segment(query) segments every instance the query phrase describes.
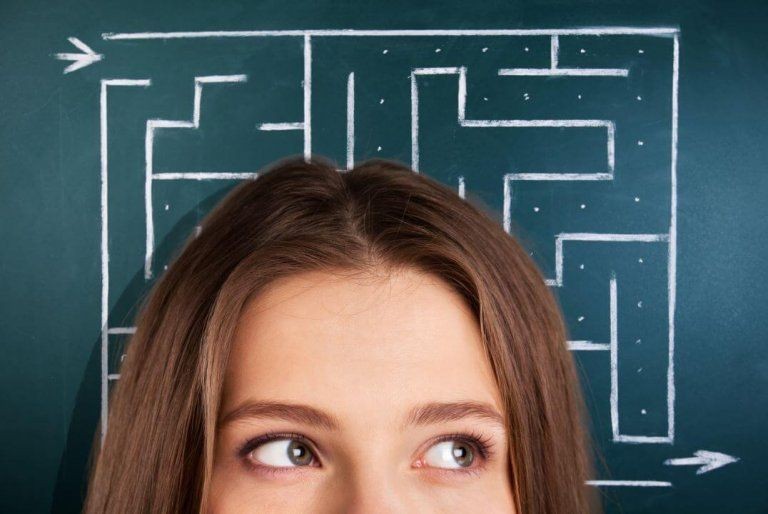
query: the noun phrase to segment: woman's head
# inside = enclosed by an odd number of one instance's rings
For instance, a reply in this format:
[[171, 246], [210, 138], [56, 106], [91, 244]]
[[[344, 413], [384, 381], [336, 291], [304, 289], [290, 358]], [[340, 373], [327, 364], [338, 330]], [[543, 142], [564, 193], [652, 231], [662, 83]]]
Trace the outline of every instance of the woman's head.
[[243, 512], [432, 512], [478, 510], [527, 514], [595, 512], [593, 491], [583, 483], [591, 474], [582, 402], [559, 308], [527, 252], [493, 220], [443, 185], [391, 160], [372, 159], [342, 173], [326, 160], [295, 157], [277, 162], [254, 179], [239, 184], [205, 219], [199, 236], [191, 238], [143, 304], [111, 404], [107, 434], [91, 477], [85, 512], [196, 512], [216, 514]]
[[354, 275], [319, 272], [302, 273], [278, 280], [248, 305], [239, 322], [228, 362], [214, 462], [209, 512], [230, 514], [260, 511], [274, 513], [317, 512], [379, 513], [388, 512], [471, 512], [482, 504], [488, 514], [514, 511], [509, 478], [507, 438], [501, 400], [473, 313], [441, 278], [407, 269], [395, 273]]

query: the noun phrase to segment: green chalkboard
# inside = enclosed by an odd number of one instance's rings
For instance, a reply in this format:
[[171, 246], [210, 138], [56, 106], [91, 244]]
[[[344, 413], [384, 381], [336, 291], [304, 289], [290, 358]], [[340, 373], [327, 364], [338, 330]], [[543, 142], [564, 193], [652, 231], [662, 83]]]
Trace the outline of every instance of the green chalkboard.
[[26, 1], [0, 6], [0, 49], [4, 73], [0, 88], [0, 237], [2, 241], [1, 384], [0, 510], [4, 512], [78, 512], [81, 506], [89, 445], [108, 404], [138, 303], [212, 206], [235, 185], [285, 155], [324, 155], [343, 169], [372, 156], [397, 159], [489, 206], [505, 229], [520, 239], [540, 266], [565, 313], [592, 420], [592, 430], [603, 462], [591, 485], [601, 490], [607, 513], [768, 513], [768, 366], [767, 335], [768, 180], [767, 7], [763, 2], [532, 1], [524, 2], [218, 2], [207, 5], [179, 1], [107, 3]]

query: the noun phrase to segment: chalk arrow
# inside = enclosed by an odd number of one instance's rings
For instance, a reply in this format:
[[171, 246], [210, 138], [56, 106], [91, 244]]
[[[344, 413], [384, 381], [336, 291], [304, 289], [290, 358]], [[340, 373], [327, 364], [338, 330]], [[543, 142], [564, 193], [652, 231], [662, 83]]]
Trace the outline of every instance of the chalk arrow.
[[55, 58], [62, 60], [67, 60], [74, 61], [70, 65], [65, 68], [63, 72], [65, 74], [87, 66], [102, 59], [104, 55], [95, 53], [91, 48], [77, 38], [73, 37], [69, 37], [68, 40], [75, 46], [85, 53], [60, 53], [54, 54]]
[[694, 457], [668, 459], [664, 461], [664, 464], [669, 465], [681, 466], [688, 465], [700, 465], [695, 474], [702, 474], [737, 461], [740, 459], [726, 454], [703, 450], [694, 451]]

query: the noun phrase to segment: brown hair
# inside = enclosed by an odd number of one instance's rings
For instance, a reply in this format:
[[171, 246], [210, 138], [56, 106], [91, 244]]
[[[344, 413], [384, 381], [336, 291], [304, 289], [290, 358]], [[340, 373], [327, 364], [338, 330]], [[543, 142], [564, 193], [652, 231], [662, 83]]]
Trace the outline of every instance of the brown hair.
[[499, 224], [448, 187], [393, 160], [370, 159], [345, 172], [323, 157], [291, 157], [273, 163], [254, 179], [241, 182], [205, 217], [200, 234], [190, 239], [141, 305], [119, 380], [111, 396], [108, 428], [102, 447], [95, 439], [85, 513], [143, 513], [202, 512], [210, 480], [220, 394], [231, 339], [243, 305], [270, 281], [292, 273], [313, 270], [364, 270], [377, 266], [410, 266], [441, 276], [464, 297], [478, 318], [482, 337], [501, 394], [509, 431], [511, 486], [519, 514], [591, 514], [600, 510], [594, 488], [585, 484], [592, 470], [586, 415], [573, 360], [566, 345], [566, 331], [558, 304], [528, 253]]

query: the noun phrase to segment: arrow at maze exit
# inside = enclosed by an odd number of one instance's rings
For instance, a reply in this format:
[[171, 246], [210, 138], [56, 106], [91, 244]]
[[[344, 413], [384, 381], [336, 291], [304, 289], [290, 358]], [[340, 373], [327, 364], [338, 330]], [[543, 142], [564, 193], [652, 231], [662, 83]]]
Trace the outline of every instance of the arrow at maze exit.
[[739, 460], [739, 458], [722, 453], [703, 450], [694, 451], [694, 457], [668, 459], [664, 461], [665, 465], [683, 466], [688, 465], [701, 466], [696, 470], [696, 474], [702, 474], [721, 467]]

